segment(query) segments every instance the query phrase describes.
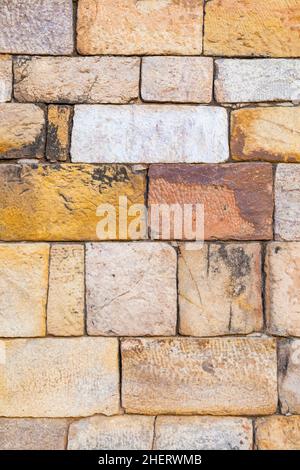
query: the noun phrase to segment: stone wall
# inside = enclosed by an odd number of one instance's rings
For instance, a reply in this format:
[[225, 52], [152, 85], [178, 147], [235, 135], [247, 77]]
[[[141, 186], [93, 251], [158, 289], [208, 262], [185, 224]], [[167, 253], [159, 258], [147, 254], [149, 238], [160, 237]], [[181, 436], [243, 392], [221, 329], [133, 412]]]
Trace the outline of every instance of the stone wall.
[[[38, 0], [0, 0], [0, 449], [300, 449], [300, 214], [300, 69], [299, 0]], [[97, 231], [100, 204], [115, 206], [125, 195], [129, 206], [202, 204], [204, 209], [204, 245], [188, 242], [186, 235], [169, 237], [159, 230], [155, 235], [141, 223], [139, 234], [132, 237], [127, 230], [134, 215], [106, 241]], [[118, 207], [118, 222], [123, 217]]]

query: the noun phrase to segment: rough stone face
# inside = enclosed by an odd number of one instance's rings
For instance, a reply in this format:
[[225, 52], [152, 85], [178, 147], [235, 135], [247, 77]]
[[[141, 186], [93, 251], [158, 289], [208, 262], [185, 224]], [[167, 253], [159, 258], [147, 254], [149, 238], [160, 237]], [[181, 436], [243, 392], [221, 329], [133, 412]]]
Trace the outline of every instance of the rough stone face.
[[[271, 239], [273, 235], [272, 226], [273, 203], [272, 190], [272, 167], [269, 163], [255, 164], [245, 164], [207, 165], [151, 165], [149, 172], [150, 183], [149, 188], [149, 205], [164, 204], [202, 204], [204, 211], [204, 239], [217, 239], [222, 240], [231, 239], [244, 240]], [[162, 238], [162, 230], [158, 235], [154, 234], [156, 238]]]
[[232, 158], [235, 160], [264, 160], [272, 162], [300, 162], [300, 144], [299, 140], [300, 128], [300, 107], [269, 107], [263, 108], [247, 108], [233, 111], [231, 115], [231, 146]]
[[199, 55], [202, 51], [203, 5], [203, 0], [113, 0], [95, 0], [79, 0], [77, 30], [77, 46], [80, 54], [85, 55], [109, 54], [116, 55], [131, 55], [135, 54], [144, 55], [150, 54], [159, 55], [167, 54], [190, 55]]
[[64, 106], [48, 105], [48, 115], [47, 138], [46, 155], [47, 159], [53, 162], [58, 161], [66, 161], [69, 156], [70, 144], [70, 130], [72, 118], [72, 111], [70, 106]]
[[54, 417], [85, 416], [99, 413], [109, 415], [119, 413], [119, 381], [118, 358], [118, 343], [116, 339], [110, 338], [52, 338], [0, 341], [0, 358], [1, 362], [0, 377], [0, 412], [3, 417]]
[[179, 266], [178, 270], [179, 290], [180, 333], [184, 335], [197, 336], [216, 336], [230, 334], [247, 334], [261, 330], [263, 323], [261, 291], [261, 252], [260, 245], [256, 243], [250, 244], [205, 244], [201, 249], [191, 250], [182, 245], [180, 249]]
[[77, 421], [71, 424], [69, 432], [68, 445], [68, 450], [151, 450], [152, 446], [154, 430], [154, 417], [146, 416], [123, 415], [110, 417], [96, 416]]
[[38, 106], [31, 104], [5, 103], [0, 105], [0, 158], [8, 159], [13, 158], [42, 158], [44, 154], [45, 138], [45, 120], [44, 111]]
[[65, 103], [127, 103], [137, 98], [139, 94], [139, 83], [140, 59], [132, 57], [47, 57], [21, 57], [14, 61], [15, 81], [15, 96], [18, 101]]
[[66, 445], [68, 430], [68, 419], [45, 419], [47, 418], [34, 419], [0, 418], [0, 450], [64, 450]]
[[145, 339], [130, 339], [122, 341], [122, 403], [126, 412], [148, 414], [185, 414], [250, 415], [271, 414], [275, 412], [277, 404], [277, 379], [276, 344], [274, 339], [253, 338], [197, 339], [179, 338]]
[[23, 0], [1, 0], [0, 7], [0, 53], [27, 54], [48, 54], [52, 55], [69, 54], [73, 52], [73, 12], [72, 0], [43, 0], [27, 2]]
[[292, 416], [286, 417], [277, 415], [269, 417], [257, 419], [255, 424], [256, 432], [256, 445], [259, 450], [299, 450], [300, 446], [300, 416]]
[[244, 418], [227, 418], [205, 417], [182, 417], [160, 416], [156, 419], [154, 449], [163, 450], [252, 450], [252, 424], [250, 419]]
[[10, 56], [4, 55], [5, 56], [0, 56], [0, 102], [6, 102], [11, 100], [12, 90], [12, 61]]
[[[118, 217], [119, 196], [127, 196], [129, 207], [133, 204], [144, 204], [146, 183], [144, 173], [122, 165], [76, 165], [72, 164], [50, 165], [34, 165], [26, 164], [22, 165], [2, 164], [0, 168], [0, 240], [45, 240], [58, 241], [95, 240], [99, 239], [98, 224], [103, 218], [104, 212], [96, 212], [101, 204], [110, 204], [115, 208]], [[132, 223], [136, 218], [135, 210], [128, 218], [128, 224]], [[112, 233], [108, 234], [113, 238], [118, 238], [120, 232]], [[144, 238], [146, 233], [140, 233], [137, 238]], [[126, 237], [126, 233], [121, 236]]]
[[300, 241], [300, 167], [295, 164], [281, 164], [277, 166], [275, 182], [275, 237], [277, 240]]
[[299, 28], [299, 0], [267, 0], [214, 0], [206, 3], [204, 50], [206, 55], [229, 56], [256, 56], [279, 57], [300, 57]]
[[281, 407], [281, 412], [284, 414], [300, 414], [300, 339], [288, 339], [280, 342], [279, 347], [279, 396]]
[[84, 246], [76, 244], [59, 245], [59, 243], [51, 246], [50, 267], [49, 286], [47, 310], [47, 332], [52, 335], [59, 336], [79, 336], [84, 334]]
[[268, 245], [266, 261], [266, 311], [268, 331], [272, 334], [282, 336], [300, 336], [300, 317], [299, 313], [300, 297], [300, 243], [272, 243]]
[[216, 61], [218, 72], [215, 84], [216, 99], [220, 102], [236, 103], [243, 102], [289, 101], [299, 102], [300, 96], [300, 61], [288, 59], [220, 59]]
[[141, 335], [174, 335], [177, 321], [177, 297], [176, 278], [177, 262], [175, 249], [164, 243], [131, 243], [104, 243], [87, 245], [86, 262], [87, 318], [87, 329], [89, 334], [110, 336], [111, 335], [136, 336]]
[[6, 244], [0, 243], [0, 337], [7, 337], [45, 336], [46, 328], [46, 306], [48, 282], [49, 245], [45, 244]]
[[229, 157], [228, 142], [228, 126], [226, 110], [217, 107], [197, 106], [155, 105], [101, 106], [77, 105], [75, 110], [71, 152], [73, 162], [98, 162], [111, 163], [115, 162], [132, 163], [146, 163], [159, 162], [163, 163], [182, 162], [219, 162], [224, 161]]
[[204, 57], [167, 57], [149, 57], [143, 58], [142, 65], [142, 85], [141, 89], [142, 99], [146, 101], [177, 102], [208, 103], [212, 100], [213, 67], [213, 59]]

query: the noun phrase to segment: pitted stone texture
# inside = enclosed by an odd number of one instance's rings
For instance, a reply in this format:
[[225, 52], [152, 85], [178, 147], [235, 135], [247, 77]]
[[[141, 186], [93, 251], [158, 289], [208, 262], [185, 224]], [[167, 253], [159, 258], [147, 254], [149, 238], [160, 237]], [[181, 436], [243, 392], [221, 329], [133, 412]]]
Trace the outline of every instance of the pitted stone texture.
[[[252, 240], [271, 239], [273, 235], [272, 223], [273, 211], [273, 184], [272, 167], [269, 163], [255, 164], [240, 163], [238, 164], [210, 165], [151, 165], [149, 172], [149, 205], [152, 212], [152, 206], [163, 204], [171, 205], [178, 204], [184, 208], [183, 204], [201, 204], [204, 212], [204, 239], [209, 240], [213, 239], [222, 240], [234, 239], [239, 240]], [[163, 229], [153, 231], [151, 227], [152, 235], [156, 238], [164, 238]], [[187, 237], [185, 233], [177, 238]]]
[[[72, 164], [50, 165], [42, 164], [38, 165], [30, 164], [19, 165], [13, 164], [1, 164], [0, 169], [0, 240], [39, 240], [62, 241], [98, 240], [102, 235], [106, 240], [107, 233], [97, 233], [98, 224], [105, 212], [97, 213], [100, 204], [111, 204], [116, 210], [117, 219], [116, 226], [118, 228], [119, 196], [127, 196], [128, 205], [137, 204], [144, 204], [146, 183], [144, 173], [122, 165], [76, 165]], [[128, 224], [132, 224], [136, 217], [135, 211], [128, 219]], [[145, 230], [136, 235], [137, 239], [146, 237]], [[113, 238], [118, 238], [119, 232], [112, 233], [108, 234]], [[122, 237], [126, 238], [127, 234], [122, 233]]]
[[45, 139], [45, 119], [44, 110], [38, 106], [31, 104], [7, 103], [2, 103], [0, 106], [0, 158], [8, 159], [13, 158], [42, 158], [44, 155]]
[[233, 111], [231, 115], [231, 146], [232, 158], [235, 160], [263, 160], [273, 162], [300, 162], [300, 107], [258, 107], [256, 108], [247, 108]]
[[249, 244], [206, 244], [197, 250], [192, 249], [193, 245], [181, 245], [180, 250], [178, 273], [179, 285], [179, 307], [180, 319], [179, 328], [181, 334], [192, 336], [216, 336], [230, 334], [248, 334], [262, 329], [263, 321], [261, 290], [261, 252], [260, 245], [256, 243]]
[[177, 338], [145, 339], [130, 339], [122, 341], [122, 403], [127, 413], [156, 414], [185, 414], [250, 415], [271, 414], [275, 412], [277, 405], [277, 380], [276, 343], [274, 339], [252, 338], [199, 339]]
[[46, 331], [46, 308], [48, 279], [49, 246], [46, 244], [6, 244], [0, 243], [0, 337], [7, 337], [44, 336]]
[[0, 379], [0, 415], [6, 417], [79, 417], [100, 413], [109, 415], [119, 413], [119, 381], [118, 358], [118, 343], [116, 339], [110, 338], [52, 338], [0, 341], [0, 358], [1, 362]]
[[69, 423], [67, 419], [52, 419], [42, 418], [38, 419], [14, 418], [0, 418], [0, 450], [64, 450], [66, 445]]
[[52, 335], [59, 336], [79, 336], [84, 334], [84, 310], [85, 306], [84, 297], [84, 246], [76, 244], [55, 244], [51, 246], [50, 267], [49, 286], [47, 310], [47, 332]]
[[2, 102], [6, 102], [11, 100], [12, 90], [12, 80], [13, 82], [12, 73], [12, 60], [10, 56], [4, 55], [5, 56], [0, 56], [0, 103]]
[[47, 54], [51, 55], [70, 54], [73, 52], [73, 9], [72, 0], [36, 0], [32, 1], [20, 0], [1, 0], [0, 5], [0, 53], [27, 54]]
[[279, 164], [276, 169], [275, 188], [275, 237], [277, 240], [296, 241], [300, 241], [300, 166], [293, 164]]
[[118, 162], [129, 163], [145, 163], [160, 162], [164, 163], [181, 162], [219, 162], [227, 160], [229, 156], [228, 141], [228, 122], [226, 110], [221, 108], [204, 106], [160, 105], [99, 106], [77, 105], [75, 110], [71, 152], [72, 161], [91, 163], [101, 162], [108, 163]]
[[71, 424], [69, 432], [68, 445], [68, 450], [151, 450], [152, 446], [154, 430], [154, 417], [145, 416], [123, 415], [110, 417], [96, 416], [77, 421]]
[[48, 112], [47, 137], [46, 155], [47, 159], [53, 162], [60, 161], [66, 161], [69, 156], [70, 146], [70, 135], [72, 120], [72, 110], [71, 106], [59, 105], [61, 106], [52, 105], [48, 105]]
[[155, 433], [154, 449], [159, 450], [252, 450], [252, 423], [250, 419], [244, 418], [187, 417], [158, 416], [156, 420]]
[[286, 340], [282, 340], [279, 344], [279, 398], [281, 406], [281, 410], [282, 414], [300, 414], [300, 339], [288, 339]]
[[215, 83], [215, 91], [217, 101], [226, 103], [253, 102], [282, 101], [292, 101], [299, 102], [300, 94], [300, 61], [288, 59], [220, 59], [216, 61], [218, 73]]
[[158, 55], [168, 54], [189, 55], [199, 55], [202, 51], [203, 7], [203, 0], [83, 0], [79, 0], [78, 9], [77, 32], [77, 47], [80, 54], [85, 55], [100, 55], [104, 54], [119, 55], [145, 55], [149, 54]]
[[47, 57], [21, 57], [16, 59], [14, 63], [15, 81], [15, 98], [19, 101], [60, 103], [127, 103], [137, 98], [139, 94], [139, 83], [140, 59], [132, 57]]
[[256, 439], [256, 446], [258, 450], [299, 450], [300, 446], [300, 416], [292, 416], [286, 417], [277, 415], [264, 418], [257, 419], [255, 424], [256, 432], [255, 431]]
[[208, 103], [212, 100], [213, 69], [213, 61], [211, 58], [199, 57], [172, 57], [149, 57], [143, 58], [142, 65], [142, 82], [141, 92], [143, 101], [175, 102]]
[[266, 265], [266, 311], [268, 331], [272, 334], [280, 336], [300, 336], [300, 243], [270, 243], [267, 248]]
[[229, 56], [255, 56], [278, 57], [300, 57], [299, 28], [299, 0], [254, 0], [213, 0], [208, 2], [206, 6], [205, 27], [204, 50], [206, 55]]
[[87, 245], [86, 262], [87, 314], [87, 330], [90, 335], [103, 335], [107, 336], [116, 335], [128, 336], [149, 335], [175, 335], [177, 316], [177, 297], [176, 278], [177, 262], [175, 249], [164, 243], [131, 243], [103, 243]]

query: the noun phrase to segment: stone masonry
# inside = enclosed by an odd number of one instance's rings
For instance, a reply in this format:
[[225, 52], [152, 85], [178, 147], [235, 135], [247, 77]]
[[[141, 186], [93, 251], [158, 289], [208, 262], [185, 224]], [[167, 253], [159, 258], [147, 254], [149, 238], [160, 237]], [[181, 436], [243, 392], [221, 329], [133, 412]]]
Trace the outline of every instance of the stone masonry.
[[11, 0], [0, 0], [0, 450], [113, 450], [300, 449], [300, 0]]

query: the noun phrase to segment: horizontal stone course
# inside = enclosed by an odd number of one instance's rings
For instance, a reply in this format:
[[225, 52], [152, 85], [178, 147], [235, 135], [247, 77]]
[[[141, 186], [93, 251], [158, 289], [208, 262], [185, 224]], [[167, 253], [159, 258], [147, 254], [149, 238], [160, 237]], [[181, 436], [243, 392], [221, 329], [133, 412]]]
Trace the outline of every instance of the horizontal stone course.
[[77, 105], [75, 109], [72, 138], [71, 157], [73, 162], [99, 163], [111, 163], [117, 162], [128, 163], [139, 163], [206, 162], [215, 163], [225, 161], [229, 158], [228, 139], [228, 120], [226, 110], [216, 107], [167, 105], [162, 107], [158, 105], [99, 106]]

